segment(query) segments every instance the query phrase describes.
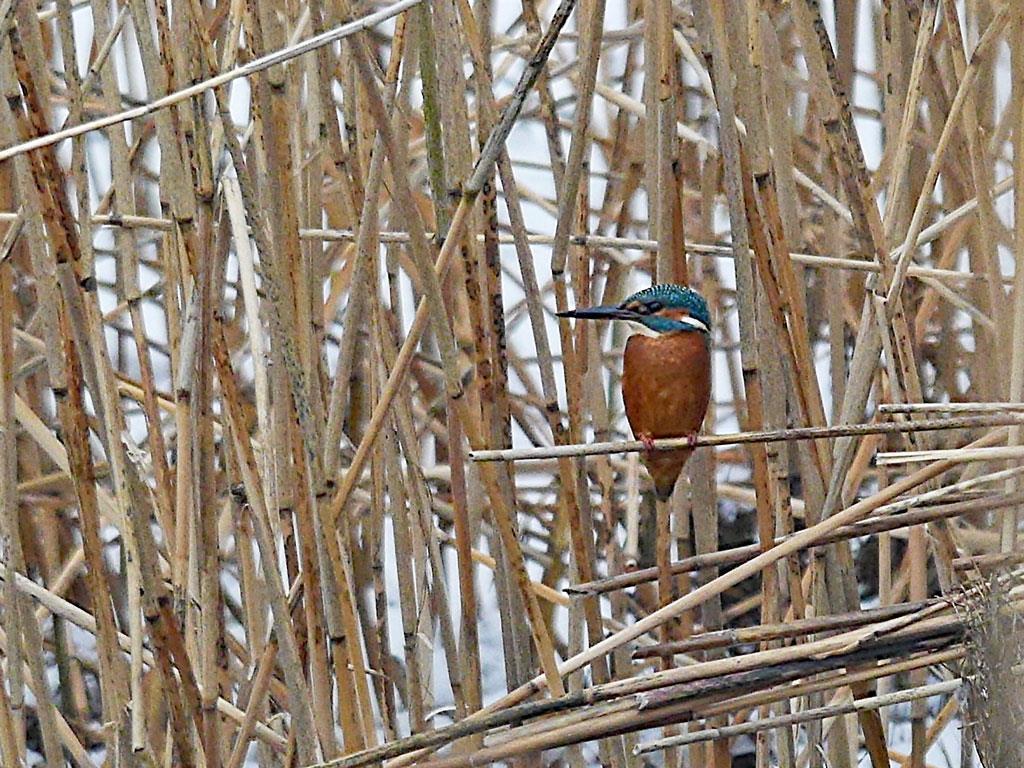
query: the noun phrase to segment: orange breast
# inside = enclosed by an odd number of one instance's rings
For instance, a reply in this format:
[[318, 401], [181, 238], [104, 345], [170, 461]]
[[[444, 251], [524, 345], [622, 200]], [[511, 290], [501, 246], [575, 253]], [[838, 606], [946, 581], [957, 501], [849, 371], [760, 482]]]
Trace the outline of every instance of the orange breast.
[[[710, 351], [704, 335], [694, 332], [683, 332], [652, 337], [635, 335], [628, 340], [624, 355], [622, 390], [627, 419], [635, 436], [647, 435], [653, 438], [680, 437], [697, 432], [701, 427], [708, 405], [711, 391], [710, 370]], [[692, 451], [684, 450], [652, 453], [644, 457], [660, 497], [667, 498], [683, 465]]]

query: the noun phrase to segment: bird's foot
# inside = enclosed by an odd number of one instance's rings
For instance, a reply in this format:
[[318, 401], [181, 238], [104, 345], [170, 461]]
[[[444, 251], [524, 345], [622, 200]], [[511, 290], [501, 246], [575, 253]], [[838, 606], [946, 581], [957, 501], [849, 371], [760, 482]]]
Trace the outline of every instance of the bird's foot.
[[641, 433], [643, 434], [638, 435], [638, 440], [643, 444], [645, 451], [649, 452], [653, 452], [655, 448], [654, 441], [651, 435], [646, 433]]
[[692, 449], [697, 447], [699, 437], [697, 432], [689, 432], [685, 437], [687, 442], [687, 446]]

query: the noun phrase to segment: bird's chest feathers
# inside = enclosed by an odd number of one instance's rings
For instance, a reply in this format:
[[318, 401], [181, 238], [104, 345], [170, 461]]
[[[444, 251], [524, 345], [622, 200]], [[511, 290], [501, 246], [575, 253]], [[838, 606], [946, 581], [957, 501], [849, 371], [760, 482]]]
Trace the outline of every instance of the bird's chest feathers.
[[709, 352], [707, 342], [701, 334], [693, 332], [679, 332], [681, 333], [647, 335], [643, 334], [633, 335], [627, 342], [624, 364], [628, 369], [634, 369], [658, 380], [671, 380], [677, 375], [689, 373], [696, 375], [705, 374], [709, 361]]
[[710, 397], [710, 353], [705, 337], [698, 333], [682, 332], [651, 337], [644, 335], [634, 335], [628, 340], [624, 356], [623, 393], [628, 418], [635, 431], [649, 433], [653, 435], [692, 431], [699, 428]]

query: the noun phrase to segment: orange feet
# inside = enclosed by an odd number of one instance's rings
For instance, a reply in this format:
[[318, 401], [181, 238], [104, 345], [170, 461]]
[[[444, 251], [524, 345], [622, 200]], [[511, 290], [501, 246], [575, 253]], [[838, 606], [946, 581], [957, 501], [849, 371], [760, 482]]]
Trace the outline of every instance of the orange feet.
[[[654, 452], [655, 448], [654, 439], [649, 433], [642, 433], [637, 436], [637, 440], [643, 444], [645, 452]], [[691, 432], [684, 436], [686, 441], [686, 447], [693, 449], [697, 447], [699, 436], [697, 432]]]

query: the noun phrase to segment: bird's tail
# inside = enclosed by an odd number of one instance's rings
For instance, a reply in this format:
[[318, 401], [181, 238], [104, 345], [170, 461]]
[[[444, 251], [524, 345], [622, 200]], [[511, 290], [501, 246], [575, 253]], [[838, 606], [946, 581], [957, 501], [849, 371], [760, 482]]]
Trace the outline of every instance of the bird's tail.
[[654, 482], [656, 498], [661, 501], [667, 501], [671, 496], [680, 472], [693, 451], [690, 447], [676, 450], [653, 452], [644, 456], [644, 461]]

